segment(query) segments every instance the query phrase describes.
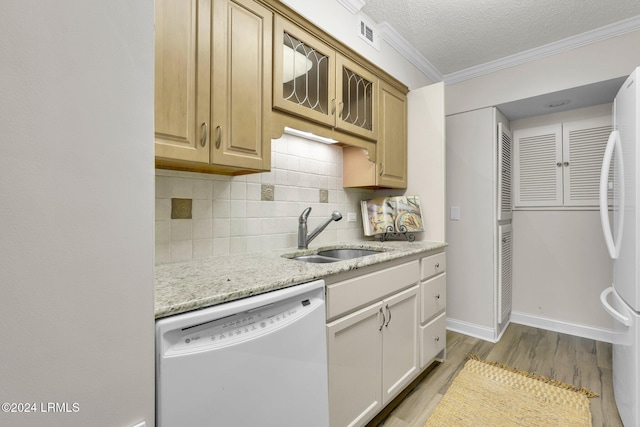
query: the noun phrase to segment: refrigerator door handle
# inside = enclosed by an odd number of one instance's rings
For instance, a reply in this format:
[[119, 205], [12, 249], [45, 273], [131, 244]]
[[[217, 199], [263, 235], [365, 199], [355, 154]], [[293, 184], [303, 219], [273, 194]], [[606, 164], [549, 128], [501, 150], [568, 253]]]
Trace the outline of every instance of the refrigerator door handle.
[[[606, 245], [612, 259], [617, 259], [619, 254], [619, 246], [622, 235], [624, 212], [624, 174], [620, 136], [619, 131], [613, 130], [609, 136], [604, 155], [601, 171], [599, 190], [600, 217]], [[618, 210], [620, 217], [616, 241], [614, 242], [609, 219], [608, 208], [608, 180], [611, 162], [615, 150], [617, 152], [616, 161], [617, 170], [616, 173], [620, 176], [618, 194]]]
[[627, 327], [631, 326], [631, 319], [627, 317], [620, 313], [616, 310], [608, 303], [607, 299], [608, 295], [614, 291], [614, 287], [609, 287], [602, 292], [600, 296], [601, 303], [604, 309], [616, 320]]

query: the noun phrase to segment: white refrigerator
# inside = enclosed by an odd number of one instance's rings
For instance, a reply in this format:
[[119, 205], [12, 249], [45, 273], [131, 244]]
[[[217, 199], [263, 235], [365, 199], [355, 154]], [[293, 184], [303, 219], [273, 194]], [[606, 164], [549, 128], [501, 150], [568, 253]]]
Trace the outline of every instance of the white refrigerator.
[[[640, 162], [640, 126], [640, 66], [629, 77], [620, 89], [614, 101], [613, 114], [613, 130], [609, 138], [603, 161], [600, 183], [600, 211], [604, 236], [610, 255], [614, 261], [613, 285], [601, 294], [602, 305], [614, 319], [613, 358], [613, 381], [614, 395], [621, 418], [625, 426], [640, 426], [640, 251], [638, 247], [640, 240], [640, 211], [637, 204], [640, 199], [640, 179], [638, 175]], [[612, 196], [613, 211], [609, 212], [609, 202]]]

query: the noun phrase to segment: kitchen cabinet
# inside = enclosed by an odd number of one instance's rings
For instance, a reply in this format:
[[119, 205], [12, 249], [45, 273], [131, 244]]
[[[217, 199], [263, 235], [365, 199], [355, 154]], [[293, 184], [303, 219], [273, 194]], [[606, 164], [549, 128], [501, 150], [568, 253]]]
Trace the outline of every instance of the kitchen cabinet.
[[419, 261], [414, 261], [356, 277], [327, 286], [327, 341], [328, 351], [330, 426], [363, 425], [369, 421], [419, 374], [418, 326], [419, 322]]
[[370, 71], [342, 54], [284, 17], [276, 15], [274, 22], [274, 92], [273, 107], [370, 140], [377, 140], [377, 129], [376, 118], [378, 78]]
[[384, 81], [380, 80], [379, 89], [379, 102], [378, 117], [379, 129], [378, 138], [375, 149], [376, 153], [375, 161], [370, 161], [368, 153], [364, 149], [357, 147], [345, 147], [343, 151], [343, 187], [388, 188], [407, 188], [407, 108], [406, 95]]
[[155, 75], [156, 167], [228, 174], [256, 172], [270, 169], [272, 77], [271, 65], [272, 47], [272, 11], [250, 0], [199, 0], [177, 4], [166, 0], [156, 0], [156, 62]]
[[515, 177], [515, 207], [531, 207], [598, 206], [600, 168], [608, 137], [611, 131], [612, 120], [610, 116], [605, 116], [571, 122], [559, 123], [514, 131]]

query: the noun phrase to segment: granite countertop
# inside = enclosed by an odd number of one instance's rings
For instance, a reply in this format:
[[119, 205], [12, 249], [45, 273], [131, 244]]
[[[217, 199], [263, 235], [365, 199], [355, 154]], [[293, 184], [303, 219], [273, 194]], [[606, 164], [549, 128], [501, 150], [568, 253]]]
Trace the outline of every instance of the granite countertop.
[[[358, 240], [300, 250], [293, 248], [270, 251], [204, 258], [157, 265], [155, 269], [155, 319], [214, 305], [315, 280], [343, 272], [411, 255], [418, 254], [445, 247], [446, 243], [440, 242], [418, 241], [414, 242], [400, 241], [383, 242], [366, 240]], [[331, 263], [310, 263], [289, 259], [282, 256], [316, 253], [318, 250], [342, 247], [383, 250], [378, 254]]]

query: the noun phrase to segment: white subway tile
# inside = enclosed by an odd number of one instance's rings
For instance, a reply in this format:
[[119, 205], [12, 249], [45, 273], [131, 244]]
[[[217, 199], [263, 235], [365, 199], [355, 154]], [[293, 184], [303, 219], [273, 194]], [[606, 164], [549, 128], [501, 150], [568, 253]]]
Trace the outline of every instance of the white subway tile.
[[174, 242], [179, 241], [188, 240], [192, 239], [192, 220], [186, 219], [170, 219], [171, 225], [171, 241]]

